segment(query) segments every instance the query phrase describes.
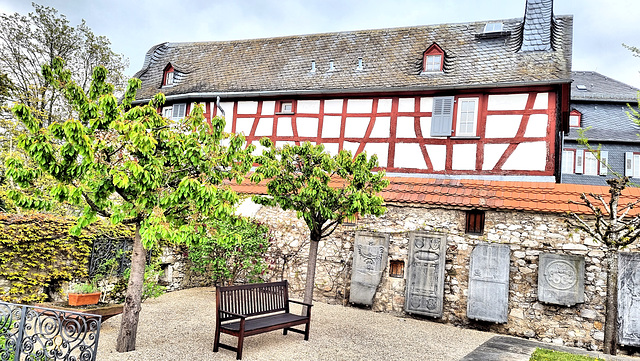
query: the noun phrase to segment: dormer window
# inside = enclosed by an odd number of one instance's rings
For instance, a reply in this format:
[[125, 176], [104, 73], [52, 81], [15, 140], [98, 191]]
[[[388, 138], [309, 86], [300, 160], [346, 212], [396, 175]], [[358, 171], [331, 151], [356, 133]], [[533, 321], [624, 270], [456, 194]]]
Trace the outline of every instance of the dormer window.
[[483, 33], [489, 33], [502, 32], [503, 30], [503, 23], [501, 22], [489, 22], [491, 23], [487, 23], [484, 28]]
[[431, 73], [442, 72], [443, 68], [444, 52], [438, 45], [434, 43], [424, 52], [423, 59], [423, 73]]
[[574, 109], [570, 113], [569, 122], [570, 127], [577, 127], [575, 128], [581, 127], [581, 115], [582, 115], [579, 111]]
[[163, 81], [162, 86], [172, 86], [174, 83], [174, 69], [172, 65], [168, 64], [165, 68], [163, 77]]

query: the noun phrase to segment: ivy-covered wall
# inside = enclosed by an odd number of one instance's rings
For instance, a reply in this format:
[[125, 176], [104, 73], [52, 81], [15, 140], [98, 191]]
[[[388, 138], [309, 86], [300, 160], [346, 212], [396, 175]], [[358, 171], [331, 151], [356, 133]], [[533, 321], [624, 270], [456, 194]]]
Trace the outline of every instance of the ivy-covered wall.
[[97, 222], [85, 228], [80, 237], [69, 234], [69, 229], [75, 225], [75, 220], [46, 214], [37, 214], [21, 215], [0, 213], [0, 299], [11, 302], [26, 303], [46, 301], [47, 295], [45, 290], [59, 282], [86, 277], [93, 239], [100, 237], [132, 237], [132, 229], [122, 226], [115, 226], [105, 223]]

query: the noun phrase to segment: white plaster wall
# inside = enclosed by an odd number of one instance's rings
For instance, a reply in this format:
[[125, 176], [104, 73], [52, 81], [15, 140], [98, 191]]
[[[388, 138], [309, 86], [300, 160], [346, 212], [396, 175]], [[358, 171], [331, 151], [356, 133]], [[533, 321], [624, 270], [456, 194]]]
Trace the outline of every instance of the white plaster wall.
[[390, 137], [390, 117], [376, 117], [374, 125], [372, 131], [370, 135], [371, 138], [386, 138]]
[[535, 100], [533, 109], [548, 109], [549, 93], [538, 93]]
[[431, 97], [424, 97], [420, 99], [420, 111], [423, 112], [432, 112], [433, 106], [433, 98]]
[[347, 117], [345, 120], [345, 132], [344, 130], [345, 137], [354, 138], [362, 138], [366, 135], [366, 130], [369, 124], [370, 118], [366, 117]]
[[337, 143], [323, 143], [324, 146], [326, 151], [331, 155], [334, 156], [338, 154], [339, 148], [339, 144]]
[[488, 103], [487, 110], [524, 110], [525, 108], [528, 97], [527, 93], [523, 94], [518, 94], [496, 95], [489, 95], [488, 99]]
[[257, 101], [239, 101], [237, 104], [238, 108], [237, 113], [240, 114], [255, 114], [257, 113], [258, 103]]
[[346, 150], [351, 152], [352, 156], [356, 156], [355, 155], [360, 145], [360, 143], [358, 142], [353, 142], [345, 141], [343, 144], [343, 150]]
[[368, 157], [370, 157], [375, 154], [378, 158], [378, 162], [380, 166], [385, 167], [387, 166], [388, 157], [388, 153], [389, 143], [367, 143], [364, 148], [364, 152], [366, 152]]
[[277, 131], [276, 130], [277, 136], [293, 136], [292, 119], [293, 118], [288, 117], [284, 117], [282, 118], [278, 118]]
[[416, 136], [414, 124], [414, 117], [397, 117], [396, 134], [396, 138], [415, 138]]
[[372, 109], [373, 99], [349, 99], [347, 102], [347, 113], [371, 113]]
[[275, 144], [276, 148], [281, 148], [286, 144], [291, 145], [291, 146], [295, 145], [295, 142], [291, 141], [276, 141]]
[[296, 112], [298, 113], [309, 114], [318, 114], [320, 110], [320, 101], [318, 100], [298, 100], [297, 105]]
[[452, 148], [452, 170], [475, 170], [476, 156], [477, 148], [476, 144], [454, 144]]
[[236, 133], [240, 134], [241, 133], [247, 136], [249, 135], [252, 127], [253, 126], [254, 118], [238, 118], [236, 122]]
[[341, 99], [332, 99], [330, 100], [325, 100], [324, 105], [324, 112], [325, 114], [330, 113], [342, 114], [343, 100]]
[[342, 116], [324, 116], [323, 121], [322, 138], [336, 138], [340, 137], [341, 122]]
[[[220, 102], [220, 107], [224, 110], [225, 114], [225, 127], [224, 131], [228, 133], [232, 132], [233, 120], [234, 122], [233, 115], [233, 111], [234, 103], [232, 102]], [[218, 111], [217, 115], [221, 116], [222, 114]], [[215, 107], [215, 103], [213, 103], [214, 108]]]
[[254, 156], [258, 156], [261, 155], [263, 150], [268, 149], [260, 145], [260, 144], [258, 140], [254, 140], [251, 144], [255, 145], [255, 147], [256, 147], [252, 153]]
[[398, 111], [401, 112], [414, 112], [415, 108], [415, 102], [414, 98], [400, 98], [399, 100], [398, 107]]
[[445, 169], [446, 157], [446, 145], [425, 145], [426, 149], [434, 171], [440, 171]]
[[482, 169], [485, 170], [492, 170], [506, 150], [509, 144], [484, 144], [484, 157]]
[[394, 166], [400, 168], [407, 168], [428, 169], [421, 150], [419, 144], [415, 143], [397, 143], [395, 149]]
[[486, 119], [485, 138], [512, 138], [516, 135], [522, 119], [522, 115], [516, 115], [488, 115]]
[[543, 141], [538, 142], [520, 143], [512, 154], [507, 160], [502, 168], [504, 170], [535, 170], [544, 171], [546, 166], [547, 143]]
[[264, 115], [274, 115], [275, 111], [275, 101], [263, 101], [261, 114]]
[[257, 136], [270, 136], [272, 135], [273, 127], [273, 118], [261, 118], [258, 123], [255, 134]]
[[319, 121], [318, 118], [312, 118], [300, 117], [296, 119], [297, 130], [298, 136], [303, 137], [317, 137], [318, 133], [318, 125]]
[[548, 114], [531, 114], [524, 135], [526, 137], [544, 137], [547, 135], [548, 121]]
[[392, 108], [392, 100], [390, 99], [379, 99], [378, 101], [377, 112], [380, 113], [390, 113]]
[[[431, 134], [431, 117], [421, 117], [420, 120], [420, 129], [422, 133], [422, 137], [425, 138], [439, 138], [437, 137], [432, 137]], [[445, 137], [440, 137], [443, 138], [447, 138]]]

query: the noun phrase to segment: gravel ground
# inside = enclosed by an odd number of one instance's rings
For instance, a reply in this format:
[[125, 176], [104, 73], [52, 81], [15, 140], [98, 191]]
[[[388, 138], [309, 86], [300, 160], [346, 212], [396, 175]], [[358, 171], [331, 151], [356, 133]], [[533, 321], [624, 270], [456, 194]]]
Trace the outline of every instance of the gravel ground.
[[[303, 335], [293, 333], [283, 336], [280, 330], [245, 338], [243, 360], [414, 360], [424, 359], [444, 361], [460, 359], [494, 335], [490, 333], [458, 328], [425, 320], [395, 317], [391, 315], [352, 307], [314, 303], [309, 341], [303, 341]], [[145, 301], [140, 317], [136, 350], [128, 353], [116, 353], [115, 344], [120, 322], [120, 316], [113, 317], [102, 324], [97, 359], [103, 361], [122, 361], [126, 360], [145, 361], [196, 360], [235, 360], [235, 353], [224, 349], [216, 353], [212, 352], [215, 324], [215, 288], [195, 288], [168, 293], [158, 298]], [[237, 338], [222, 334], [222, 342], [236, 345]]]

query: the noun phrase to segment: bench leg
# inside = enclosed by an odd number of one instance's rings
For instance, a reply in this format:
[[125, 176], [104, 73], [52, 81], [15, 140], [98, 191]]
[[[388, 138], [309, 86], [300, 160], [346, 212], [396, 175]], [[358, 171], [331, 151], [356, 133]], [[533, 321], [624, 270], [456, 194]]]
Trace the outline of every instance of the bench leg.
[[216, 325], [216, 328], [214, 341], [213, 352], [218, 352], [219, 348], [220, 336], [220, 332], [219, 325]]
[[310, 321], [307, 321], [306, 325], [305, 326], [304, 340], [307, 341], [309, 340]]
[[242, 331], [238, 337], [237, 354], [236, 359], [241, 361], [242, 357], [243, 344], [244, 338], [244, 333], [243, 335]]
[[288, 328], [285, 327], [283, 330], [283, 335], [287, 335], [288, 333]]

